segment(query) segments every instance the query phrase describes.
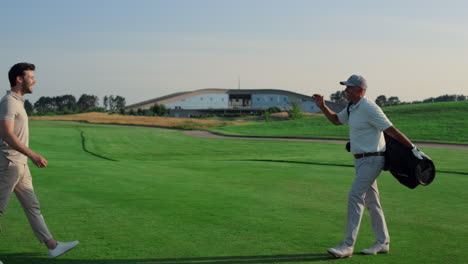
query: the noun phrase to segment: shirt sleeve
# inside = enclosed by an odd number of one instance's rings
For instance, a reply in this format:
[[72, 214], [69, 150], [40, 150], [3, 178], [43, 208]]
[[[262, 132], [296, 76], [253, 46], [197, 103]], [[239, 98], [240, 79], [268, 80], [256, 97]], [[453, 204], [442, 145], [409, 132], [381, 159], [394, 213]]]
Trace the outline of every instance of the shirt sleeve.
[[373, 126], [382, 131], [386, 130], [387, 129], [393, 125], [382, 110], [377, 105], [371, 104], [368, 109], [369, 110], [368, 115], [369, 113], [369, 121]]
[[0, 120], [6, 120], [13, 121], [15, 120], [16, 112], [14, 104], [11, 100], [5, 100], [0, 103]]
[[346, 108], [342, 108], [344, 109], [338, 113], [337, 114], [338, 120], [339, 120], [341, 124], [346, 125], [344, 124], [348, 124], [349, 117], [347, 109], [347, 107], [344, 107]]

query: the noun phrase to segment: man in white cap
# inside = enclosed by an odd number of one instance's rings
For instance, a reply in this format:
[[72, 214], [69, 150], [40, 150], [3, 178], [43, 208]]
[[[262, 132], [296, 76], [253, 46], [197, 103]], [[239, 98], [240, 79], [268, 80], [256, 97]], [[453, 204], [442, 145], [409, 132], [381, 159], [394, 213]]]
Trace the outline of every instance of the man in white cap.
[[370, 212], [372, 228], [377, 241], [369, 248], [362, 250], [361, 253], [372, 255], [389, 252], [389, 244], [390, 240], [384, 215], [380, 202], [376, 178], [382, 170], [385, 162], [384, 154], [386, 147], [383, 131], [387, 133], [413, 152], [416, 157], [420, 159], [427, 156], [418, 149], [414, 145], [406, 136], [394, 127], [380, 108], [373, 102], [365, 97], [367, 86], [366, 80], [361, 75], [352, 75], [348, 80], [339, 83], [346, 86], [345, 93], [350, 105], [338, 113], [333, 112], [326, 104], [322, 95], [314, 94], [312, 98], [325, 115], [333, 124], [338, 125], [348, 124], [350, 129], [350, 137], [351, 151], [355, 159], [355, 168], [356, 176], [348, 195], [347, 223], [344, 241], [335, 247], [326, 250], [338, 259], [352, 256], [365, 206]]
[[24, 95], [32, 93], [32, 89], [35, 83], [34, 75], [35, 65], [28, 63], [16, 63], [8, 72], [11, 89], [0, 101], [0, 215], [1, 217], [4, 213], [10, 200], [11, 193], [14, 192], [21, 204], [33, 230], [36, 236], [40, 242], [45, 244], [48, 249], [50, 257], [53, 258], [63, 254], [78, 245], [79, 241], [67, 242], [57, 242], [51, 235], [41, 213], [39, 203], [34, 191], [32, 180], [27, 161], [28, 157], [38, 168], [45, 168], [48, 163], [46, 159], [29, 148], [29, 140], [28, 117], [24, 108]]

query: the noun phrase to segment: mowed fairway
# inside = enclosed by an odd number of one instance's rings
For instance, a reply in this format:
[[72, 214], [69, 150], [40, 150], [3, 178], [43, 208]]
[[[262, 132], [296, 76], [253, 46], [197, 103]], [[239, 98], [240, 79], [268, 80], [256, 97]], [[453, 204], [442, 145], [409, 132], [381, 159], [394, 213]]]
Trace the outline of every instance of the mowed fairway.
[[[58, 241], [80, 240], [81, 244], [74, 250], [55, 260], [49, 260], [44, 246], [37, 242], [17, 201], [13, 197], [5, 216], [0, 218], [3, 229], [0, 239], [0, 259], [5, 263], [146, 263], [228, 264], [235, 263], [336, 263], [326, 252], [326, 248], [336, 245], [343, 238], [348, 190], [354, 176], [353, 160], [342, 144], [261, 140], [195, 138], [183, 135], [180, 131], [151, 128], [84, 124], [53, 121], [30, 121], [31, 148], [48, 158], [49, 166], [43, 170], [31, 167], [36, 191], [42, 206], [43, 214], [52, 232]], [[441, 170], [432, 185], [411, 190], [401, 185], [386, 171], [379, 178], [379, 187], [392, 241], [390, 254], [374, 256], [355, 255], [349, 259], [340, 260], [340, 263], [466, 263], [468, 256], [466, 249], [468, 214], [468, 165], [466, 158], [468, 151], [424, 148], [425, 152], [435, 160], [437, 168]], [[356, 249], [356, 253], [374, 242], [367, 212], [363, 219]], [[87, 152], [83, 150], [81, 135], [84, 135]]]

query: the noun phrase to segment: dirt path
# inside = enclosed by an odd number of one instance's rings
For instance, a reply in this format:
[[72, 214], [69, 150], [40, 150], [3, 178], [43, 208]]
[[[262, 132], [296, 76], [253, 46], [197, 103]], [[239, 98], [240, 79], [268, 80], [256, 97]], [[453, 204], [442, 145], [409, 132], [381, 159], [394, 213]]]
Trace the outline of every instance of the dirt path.
[[[289, 141], [295, 141], [318, 142], [325, 142], [346, 143], [348, 140], [330, 139], [326, 139], [304, 138], [295, 138], [273, 137], [266, 137], [244, 136], [231, 136], [214, 133], [209, 131], [199, 130], [192, 130], [188, 131], [183, 131], [183, 134], [190, 136], [199, 137], [215, 138], [238, 139], [261, 139]], [[416, 145], [422, 147], [444, 148], [451, 149], [461, 149], [468, 150], [468, 145], [458, 144], [451, 144], [429, 143], [420, 143], [416, 142]]]

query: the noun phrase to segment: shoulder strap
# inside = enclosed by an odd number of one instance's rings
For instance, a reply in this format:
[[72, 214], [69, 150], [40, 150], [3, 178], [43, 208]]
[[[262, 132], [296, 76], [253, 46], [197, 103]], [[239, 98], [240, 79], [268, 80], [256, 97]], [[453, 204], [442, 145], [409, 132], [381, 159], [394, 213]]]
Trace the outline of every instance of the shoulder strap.
[[347, 106], [347, 113], [349, 117], [350, 113], [350, 109], [349, 111], [351, 104], [352, 106], [352, 102], [349, 102]]

